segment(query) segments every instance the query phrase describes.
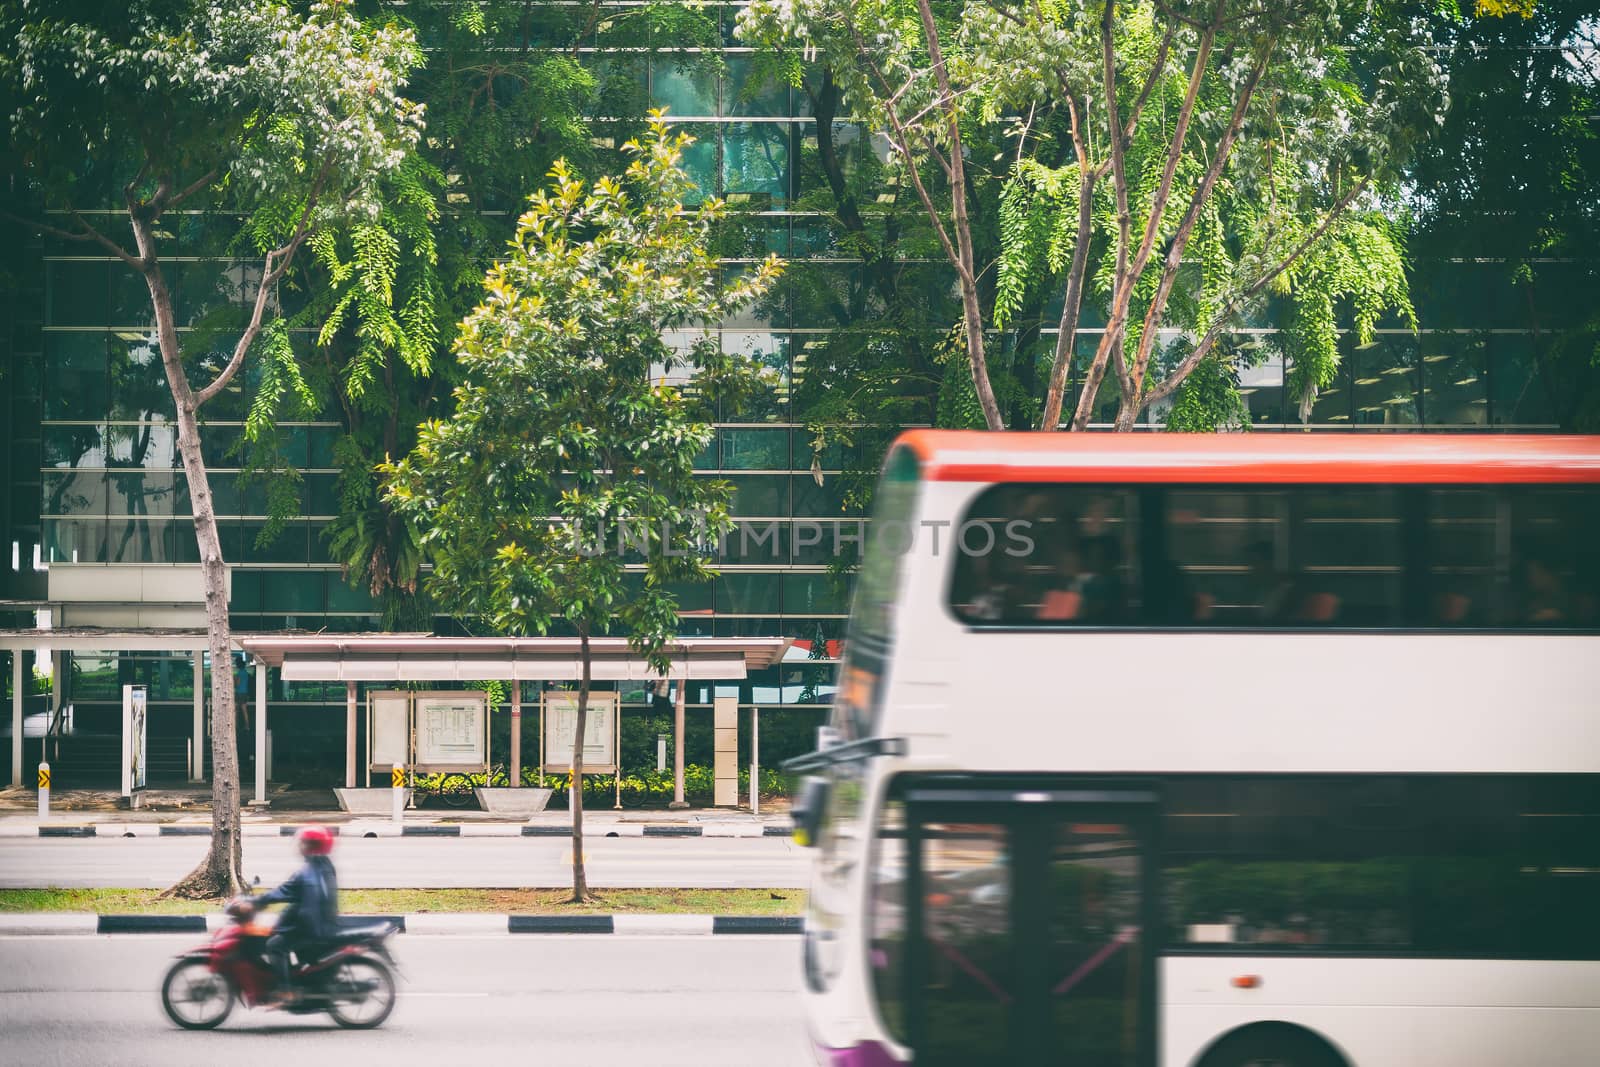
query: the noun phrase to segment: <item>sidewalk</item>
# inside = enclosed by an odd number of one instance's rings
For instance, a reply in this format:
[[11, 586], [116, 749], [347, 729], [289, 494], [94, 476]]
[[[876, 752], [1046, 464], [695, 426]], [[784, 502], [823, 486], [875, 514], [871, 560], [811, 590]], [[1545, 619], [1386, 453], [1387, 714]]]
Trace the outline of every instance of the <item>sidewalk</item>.
[[[478, 936], [498, 934], [603, 934], [627, 936], [790, 935], [803, 933], [804, 921], [801, 916], [735, 916], [688, 914], [627, 914], [522, 915], [499, 913], [419, 913], [388, 916], [341, 915], [344, 925], [354, 927], [380, 922], [393, 922], [399, 932], [416, 936]], [[0, 938], [15, 936], [206, 933], [220, 929], [229, 921], [222, 915], [118, 915], [54, 912], [0, 914]]]
[[[242, 815], [242, 835], [252, 837], [289, 836], [306, 823], [326, 825], [343, 835], [373, 837], [467, 837], [570, 836], [570, 813], [564, 810], [539, 812], [524, 820], [475, 811], [449, 809], [406, 811], [401, 825], [388, 818], [317, 809], [270, 809], [258, 811], [247, 808]], [[765, 812], [758, 816], [745, 809], [699, 808], [682, 810], [587, 808], [584, 814], [586, 837], [717, 837], [789, 836], [792, 824], [787, 811]], [[35, 810], [24, 812], [11, 805], [9, 812], [0, 813], [0, 838], [33, 837], [91, 838], [101, 837], [208, 836], [211, 830], [210, 810], [56, 810], [42, 823]]]

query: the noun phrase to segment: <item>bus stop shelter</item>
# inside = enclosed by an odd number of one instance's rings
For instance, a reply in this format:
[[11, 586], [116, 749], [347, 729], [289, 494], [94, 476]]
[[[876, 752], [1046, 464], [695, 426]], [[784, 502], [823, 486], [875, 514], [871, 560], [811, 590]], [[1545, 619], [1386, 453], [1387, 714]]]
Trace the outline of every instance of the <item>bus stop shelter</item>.
[[[499, 681], [577, 682], [583, 675], [579, 639], [559, 637], [446, 637], [427, 634], [318, 634], [277, 632], [234, 634], [232, 647], [251, 656], [256, 674], [254, 803], [267, 803], [268, 667], [278, 669], [286, 681], [344, 682], [346, 694], [346, 736], [345, 787], [355, 787], [357, 774], [358, 684]], [[204, 629], [110, 628], [0, 629], [0, 650], [12, 654], [11, 785], [24, 785], [24, 653], [47, 647], [52, 653], [188, 652], [195, 663], [191, 780], [203, 779], [206, 689], [202, 664], [208, 645]], [[660, 673], [618, 636], [590, 639], [592, 681], [677, 681], [674, 765], [677, 799], [682, 800], [685, 681], [736, 682], [779, 661], [793, 642], [787, 638], [681, 638], [666, 644], [667, 671]], [[511, 685], [513, 784], [521, 781], [516, 762], [520, 743], [520, 685]]]
[[[445, 637], [423, 634], [366, 634], [352, 635], [254, 634], [236, 638], [236, 645], [251, 656], [257, 666], [254, 803], [266, 804], [267, 668], [276, 667], [287, 681], [344, 682], [346, 694], [346, 738], [345, 787], [354, 789], [357, 780], [358, 682], [408, 683], [493, 681], [580, 681], [582, 674], [580, 639], [561, 637]], [[775, 665], [793, 642], [787, 638], [680, 638], [665, 645], [668, 670], [657, 671], [621, 637], [601, 637], [589, 639], [592, 681], [678, 681], [674, 737], [675, 803], [683, 800], [683, 749], [685, 686], [686, 681], [740, 681], [751, 671]], [[511, 784], [520, 785], [521, 686], [511, 685]]]
[[[194, 696], [190, 780], [202, 780], [204, 767], [205, 707], [203, 660], [208, 644], [205, 630], [145, 628], [123, 630], [91, 627], [0, 630], [0, 650], [9, 653], [12, 665], [11, 786], [20, 788], [24, 782], [24, 755], [23, 751], [25, 678], [23, 669], [25, 653], [39, 649], [47, 649], [52, 653], [188, 652], [194, 660]], [[52, 714], [60, 711], [60, 671], [53, 671]]]

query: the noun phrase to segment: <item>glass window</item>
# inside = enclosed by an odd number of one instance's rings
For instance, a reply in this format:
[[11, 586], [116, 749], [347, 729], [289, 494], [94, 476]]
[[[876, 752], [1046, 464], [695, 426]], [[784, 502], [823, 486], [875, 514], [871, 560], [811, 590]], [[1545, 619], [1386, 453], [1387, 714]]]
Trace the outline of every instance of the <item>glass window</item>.
[[163, 516], [188, 513], [189, 509], [184, 475], [180, 473], [148, 471], [132, 472], [115, 471], [109, 474], [110, 491], [106, 509], [110, 515], [152, 515]]
[[159, 350], [159, 343], [154, 333], [120, 330], [110, 335], [108, 361], [111, 395], [110, 417], [117, 420], [173, 419], [174, 409]]
[[43, 336], [45, 372], [44, 377], [44, 418], [48, 420], [95, 420], [104, 418], [108, 404], [106, 335], [99, 331], [46, 331]]
[[849, 605], [839, 577], [825, 573], [788, 573], [783, 576], [783, 610], [786, 615], [805, 614], [843, 614]]
[[44, 554], [47, 562], [80, 563], [104, 562], [106, 530], [104, 519], [45, 519], [42, 524], [44, 528]]
[[923, 990], [923, 1028], [929, 1064], [965, 1065], [993, 1061], [996, 1050], [1009, 1048], [1011, 1006], [1019, 992], [1011, 927], [1011, 860], [1006, 827], [994, 823], [926, 823], [922, 827], [922, 962], [926, 968]]
[[105, 467], [106, 461], [103, 446], [104, 427], [98, 425], [75, 424], [71, 425], [46, 425], [41, 428], [42, 440], [42, 462], [44, 466], [59, 467]]
[[320, 572], [289, 571], [278, 571], [267, 575], [263, 585], [263, 608], [267, 611], [292, 612], [319, 612], [324, 610], [325, 580], [327, 575]]
[[652, 106], [666, 109], [672, 118], [717, 116], [717, 73], [704, 59], [702, 53], [685, 53], [677, 55], [658, 55], [651, 62], [651, 94]]
[[44, 471], [40, 514], [62, 516], [105, 516], [107, 507], [107, 491], [106, 474], [100, 471]]
[[1527, 335], [1495, 335], [1490, 341], [1490, 390], [1489, 405], [1493, 424], [1502, 428], [1548, 429], [1555, 426], [1557, 405], [1550, 392], [1550, 376], [1541, 373], [1536, 347], [1544, 342]]
[[1600, 493], [1593, 489], [1529, 488], [1509, 493], [1511, 549], [1508, 604], [1512, 624], [1519, 627], [1592, 627], [1600, 623], [1600, 551], [1595, 546], [1595, 523], [1600, 517]]
[[906, 881], [908, 868], [904, 803], [893, 799], [886, 802], [879, 818], [871, 868], [872, 877], [868, 915], [868, 965], [875, 996], [875, 1005], [885, 1029], [902, 1045], [909, 1042], [909, 1027], [906, 1015], [907, 965], [906, 925], [907, 919]]
[[789, 123], [735, 123], [725, 126], [722, 174], [724, 195], [730, 207], [737, 209], [771, 210], [784, 208], [791, 194], [790, 149], [792, 132]]
[[760, 422], [783, 421], [788, 417], [790, 392], [790, 336], [785, 334], [725, 331], [721, 335], [722, 349], [751, 359], [767, 369], [766, 379], [762, 386], [738, 405], [724, 405], [723, 422]]
[[105, 326], [111, 264], [104, 260], [48, 260], [44, 263], [46, 300], [44, 326]]
[[109, 467], [134, 467], [154, 471], [172, 471], [181, 467], [181, 458], [177, 444], [177, 430], [175, 425], [147, 422], [137, 424], [115, 423], [107, 425], [105, 440]]
[[1488, 397], [1487, 344], [1485, 340], [1458, 335], [1430, 333], [1422, 336], [1422, 363], [1424, 386], [1424, 417], [1429, 426], [1478, 428], [1486, 426], [1488, 419]]
[[1418, 345], [1415, 337], [1408, 335], [1380, 335], [1372, 344], [1358, 349], [1345, 358], [1353, 362], [1355, 422], [1359, 424], [1398, 425], [1416, 425], [1420, 420], [1418, 406]]
[[1131, 620], [1137, 609], [1136, 499], [1124, 489], [1068, 486], [999, 486], [980, 494], [956, 530], [917, 531], [917, 537], [941, 538], [934, 551], [955, 557], [955, 575], [950, 594], [956, 616], [971, 622], [1027, 622], [1045, 625], [1115, 625]]
[[1289, 494], [1294, 521], [1291, 543], [1287, 614], [1281, 621], [1299, 625], [1368, 626], [1396, 625], [1403, 620], [1404, 541], [1400, 493], [1396, 489], [1376, 486], [1344, 487], [1321, 486]]
[[1152, 597], [1153, 622], [1251, 626], [1279, 620], [1293, 609], [1287, 601], [1287, 545], [1286, 541], [1287, 495], [1279, 491], [1172, 489], [1166, 495], [1166, 549], [1165, 580], [1160, 583], [1160, 595]]
[[719, 431], [721, 442], [721, 459], [724, 469], [787, 471], [789, 467], [790, 433], [788, 429], [762, 429], [726, 428]]
[[[1238, 391], [1248, 410], [1253, 424], [1276, 425], [1286, 421], [1284, 359], [1274, 348], [1261, 363], [1240, 367], [1238, 379]], [[1294, 421], [1299, 421], [1296, 409]]]
[[791, 532], [789, 523], [781, 520], [736, 523], [735, 528], [722, 537], [720, 544], [720, 562], [727, 564], [787, 564], [790, 560]]
[[790, 513], [787, 475], [740, 475], [725, 479], [734, 485], [734, 496], [730, 510], [733, 515], [743, 517], [779, 518], [787, 519]]
[[1473, 627], [1503, 622], [1507, 613], [1502, 605], [1501, 578], [1497, 568], [1498, 495], [1488, 490], [1450, 488], [1425, 490], [1424, 499], [1427, 526], [1428, 594], [1427, 612], [1429, 625]]
[[724, 572], [716, 580], [717, 609], [721, 613], [747, 615], [778, 614], [780, 609], [780, 575], [768, 573]]
[[789, 114], [789, 86], [779, 75], [776, 66], [768, 61], [764, 63], [749, 55], [736, 54], [725, 57], [727, 72], [723, 82], [723, 114], [731, 116], [784, 116]]
[[1295, 779], [1183, 779], [1168, 783], [1164, 839], [1169, 938], [1176, 945], [1378, 950], [1430, 954], [1600, 959], [1600, 913], [1592, 905], [1600, 886], [1600, 777], [1569, 775], [1540, 778], [1482, 775]]

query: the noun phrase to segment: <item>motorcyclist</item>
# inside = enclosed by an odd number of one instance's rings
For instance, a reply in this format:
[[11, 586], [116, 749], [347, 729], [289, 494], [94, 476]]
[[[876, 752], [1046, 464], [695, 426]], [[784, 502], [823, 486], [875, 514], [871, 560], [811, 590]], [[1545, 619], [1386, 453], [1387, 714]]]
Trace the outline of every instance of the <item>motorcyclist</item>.
[[276, 971], [278, 982], [278, 1002], [291, 1003], [296, 996], [290, 981], [290, 952], [304, 963], [314, 958], [320, 946], [335, 936], [338, 930], [338, 892], [336, 874], [330, 858], [334, 840], [332, 833], [324, 826], [306, 826], [296, 834], [299, 851], [306, 862], [284, 884], [257, 897], [254, 903], [258, 908], [277, 903], [287, 904], [266, 944], [266, 953]]

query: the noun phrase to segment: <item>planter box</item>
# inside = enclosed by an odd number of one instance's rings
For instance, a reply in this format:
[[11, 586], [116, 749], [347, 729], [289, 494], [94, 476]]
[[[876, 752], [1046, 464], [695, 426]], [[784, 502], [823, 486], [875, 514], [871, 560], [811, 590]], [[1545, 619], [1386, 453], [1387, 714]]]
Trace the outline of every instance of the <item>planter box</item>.
[[478, 787], [475, 791], [480, 808], [484, 811], [492, 814], [524, 817], [544, 811], [554, 791], [548, 788], [526, 787], [496, 787], [492, 788]]
[[[361, 815], [391, 815], [393, 810], [393, 788], [335, 788], [334, 792], [341, 808], [344, 812]], [[406, 801], [409, 805], [412, 790], [406, 789]]]

